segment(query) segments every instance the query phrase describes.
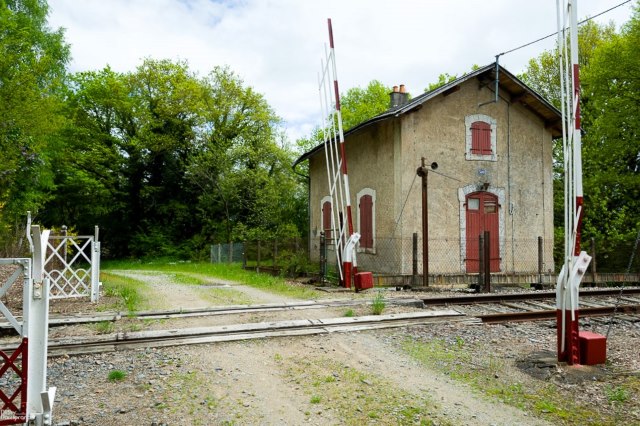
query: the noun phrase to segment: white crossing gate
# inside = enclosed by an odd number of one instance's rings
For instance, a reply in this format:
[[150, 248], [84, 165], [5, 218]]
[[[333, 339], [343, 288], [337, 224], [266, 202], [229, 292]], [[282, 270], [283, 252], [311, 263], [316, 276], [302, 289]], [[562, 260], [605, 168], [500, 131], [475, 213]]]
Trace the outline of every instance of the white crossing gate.
[[16, 267], [14, 271], [4, 282], [0, 282], [0, 298], [21, 278], [23, 287], [22, 321], [20, 321], [0, 299], [0, 311], [21, 337], [19, 345], [0, 351], [0, 425], [25, 425], [48, 426], [52, 425], [52, 410], [56, 388], [46, 388], [47, 368], [49, 279], [43, 278], [42, 267], [48, 231], [41, 232], [37, 225], [26, 231], [32, 249], [33, 259], [23, 258], [0, 259], [0, 265], [11, 265]]
[[99, 278], [100, 270], [100, 243], [98, 239], [98, 227], [96, 226], [94, 236], [50, 235], [47, 242], [47, 247], [43, 275], [51, 281], [50, 294], [51, 299], [82, 297], [90, 296], [92, 302], [97, 302], [99, 298], [100, 284]]

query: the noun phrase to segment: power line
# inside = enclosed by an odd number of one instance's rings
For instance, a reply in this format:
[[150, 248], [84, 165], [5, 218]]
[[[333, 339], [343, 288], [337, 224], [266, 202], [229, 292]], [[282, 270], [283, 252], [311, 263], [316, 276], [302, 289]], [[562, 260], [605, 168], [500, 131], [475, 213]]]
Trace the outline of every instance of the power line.
[[[498, 57], [504, 55], [531, 45], [539, 42], [554, 36], [558, 34], [557, 31], [553, 33], [538, 39], [517, 47], [507, 51], [501, 53], [495, 56]], [[632, 1], [633, 0], [627, 0], [623, 2], [606, 10], [584, 20], [579, 22], [578, 25], [581, 25], [602, 15], [607, 13]]]

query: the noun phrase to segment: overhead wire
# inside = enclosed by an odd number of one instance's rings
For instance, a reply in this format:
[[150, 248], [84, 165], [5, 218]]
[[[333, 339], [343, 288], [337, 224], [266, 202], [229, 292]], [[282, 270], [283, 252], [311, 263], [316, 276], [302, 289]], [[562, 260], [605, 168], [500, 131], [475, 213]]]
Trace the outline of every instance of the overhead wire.
[[[558, 34], [557, 30], [556, 32], [550, 34], [535, 40], [496, 55], [496, 57], [502, 56], [515, 51], [539, 42], [554, 36]], [[581, 25], [587, 22], [607, 13], [632, 1], [633, 0], [627, 0], [619, 4], [597, 14], [591, 17], [585, 19], [577, 23]]]

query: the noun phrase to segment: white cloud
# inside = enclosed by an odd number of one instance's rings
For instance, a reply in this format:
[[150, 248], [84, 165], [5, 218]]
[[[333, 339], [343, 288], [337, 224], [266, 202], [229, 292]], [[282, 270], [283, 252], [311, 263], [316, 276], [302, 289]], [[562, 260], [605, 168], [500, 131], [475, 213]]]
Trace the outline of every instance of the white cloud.
[[[377, 79], [390, 86], [404, 82], [411, 93], [418, 94], [441, 73], [460, 74], [468, 70], [472, 64], [484, 65], [493, 62], [495, 55], [556, 31], [555, 1], [505, 0], [350, 0], [82, 0], [50, 0], [50, 26], [66, 28], [66, 39], [71, 45], [73, 58], [71, 71], [102, 69], [107, 64], [117, 71], [133, 71], [146, 57], [188, 60], [192, 69], [204, 74], [217, 65], [227, 65], [248, 84], [264, 95], [277, 114], [285, 120], [288, 136], [293, 139], [305, 135], [319, 120], [317, 75], [328, 39], [327, 18], [332, 18], [336, 48], [337, 67], [341, 91], [356, 86], [366, 86], [370, 80]], [[515, 74], [523, 71], [528, 59], [553, 46], [553, 38], [502, 57], [499, 62]], [[620, 0], [580, 1], [578, 12], [580, 17], [592, 16], [617, 4]], [[630, 18], [632, 3], [596, 19], [600, 22], [614, 21], [619, 25]]]

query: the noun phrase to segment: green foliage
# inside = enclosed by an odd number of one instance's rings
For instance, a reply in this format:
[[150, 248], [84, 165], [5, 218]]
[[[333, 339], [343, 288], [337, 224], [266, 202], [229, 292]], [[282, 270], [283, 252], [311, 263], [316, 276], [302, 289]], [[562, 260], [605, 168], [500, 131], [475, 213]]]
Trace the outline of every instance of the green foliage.
[[386, 303], [384, 299], [383, 295], [381, 291], [378, 291], [373, 299], [371, 309], [373, 314], [376, 315], [381, 315], [384, 310], [386, 306]]
[[355, 315], [355, 311], [354, 313], [353, 309], [347, 309], [349, 310], [345, 311], [344, 316], [347, 317], [354, 317]]
[[[579, 27], [579, 57], [582, 88], [581, 95], [583, 163], [584, 215], [582, 240], [586, 245], [593, 237], [598, 255], [598, 270], [602, 272], [625, 271], [640, 222], [640, 142], [636, 136], [640, 131], [638, 94], [640, 90], [640, 61], [636, 52], [640, 36], [640, 18], [637, 6], [631, 20], [618, 35], [613, 24], [600, 25], [590, 21]], [[556, 50], [545, 52], [530, 62], [526, 72], [522, 76], [523, 80], [557, 107], [560, 107], [560, 84]], [[561, 141], [554, 144], [554, 220], [556, 228], [555, 260], [559, 268], [563, 264], [562, 255], [564, 204], [562, 149]]]
[[291, 277], [296, 277], [303, 276], [311, 270], [312, 266], [307, 255], [304, 251], [295, 252], [286, 250], [278, 254], [278, 264], [281, 268], [281, 275]]
[[[443, 73], [438, 76], [438, 81], [434, 83], [430, 83], [427, 88], [425, 88], [424, 92], [429, 92], [434, 90], [459, 78], [458, 75], [451, 75], [448, 73]], [[471, 67], [471, 72], [475, 71], [481, 67], [474, 63]], [[468, 72], [464, 72], [461, 77], [465, 76]]]
[[117, 297], [115, 309], [126, 309], [130, 312], [135, 312], [141, 309], [144, 305], [144, 298], [143, 293], [147, 291], [145, 284], [137, 280], [105, 272], [103, 267], [101, 274], [101, 278], [103, 285], [105, 296]]
[[347, 130], [367, 120], [376, 116], [385, 111], [389, 108], [390, 100], [389, 95], [391, 88], [387, 87], [377, 80], [371, 80], [366, 88], [355, 87], [348, 90], [345, 94], [341, 95], [341, 109], [343, 124], [343, 128]]
[[113, 382], [118, 382], [122, 381], [127, 377], [127, 373], [125, 371], [119, 370], [113, 370], [109, 372], [108, 377], [108, 381]]
[[628, 400], [630, 396], [629, 390], [622, 386], [615, 387], [610, 387], [606, 389], [606, 393], [607, 399], [610, 403], [618, 403], [622, 404]]
[[47, 25], [48, 6], [45, 1], [8, 0], [0, 2], [0, 82], [0, 256], [21, 254], [25, 247], [13, 246], [11, 241], [16, 235], [24, 235], [19, 227], [24, 223], [24, 215], [27, 210], [37, 211], [49, 197], [48, 193], [53, 187], [48, 158], [50, 147], [54, 145], [56, 134], [64, 118], [60, 113], [61, 99], [59, 95], [65, 78], [65, 66], [69, 58], [69, 47], [64, 43], [62, 30], [53, 31]]

